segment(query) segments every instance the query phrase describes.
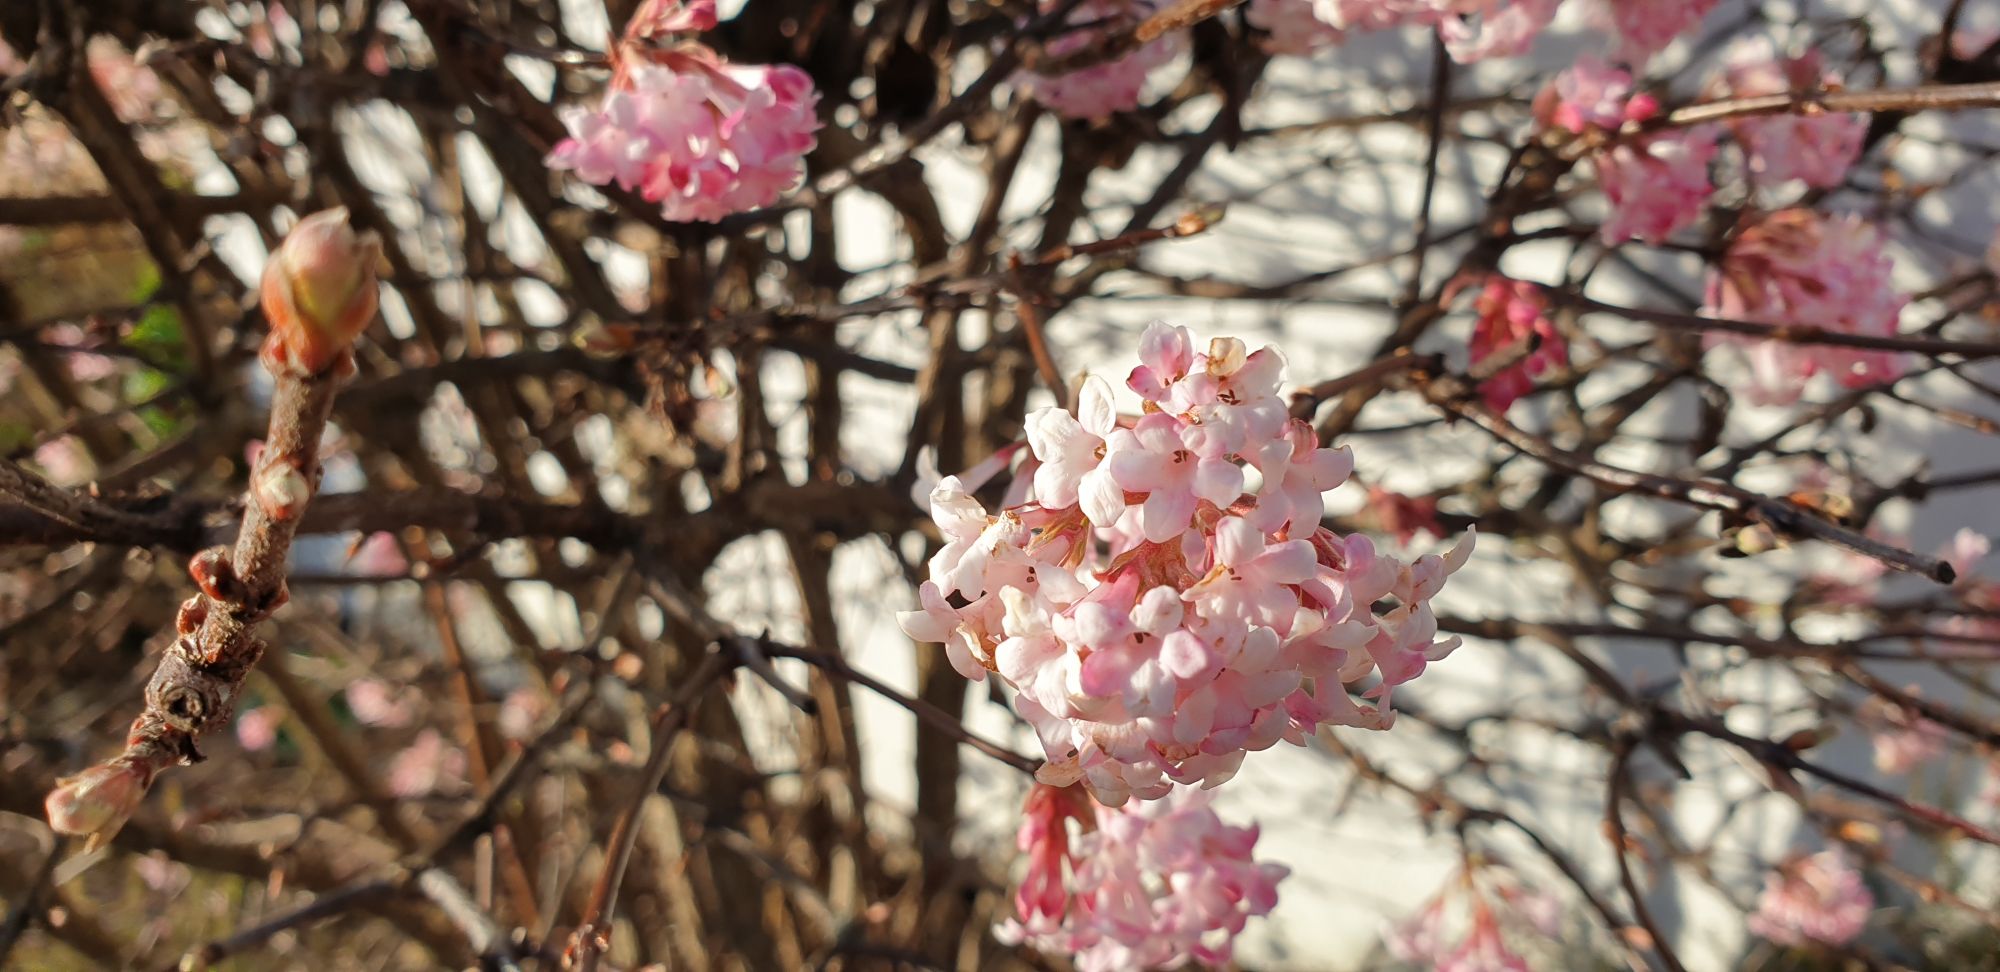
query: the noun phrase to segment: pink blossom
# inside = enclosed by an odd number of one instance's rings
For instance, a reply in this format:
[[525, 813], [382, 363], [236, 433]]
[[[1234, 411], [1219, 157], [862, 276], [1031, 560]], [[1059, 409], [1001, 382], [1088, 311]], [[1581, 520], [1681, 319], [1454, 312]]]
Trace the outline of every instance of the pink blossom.
[[389, 728], [395, 728], [407, 725], [412, 717], [411, 705], [407, 697], [380, 679], [365, 677], [349, 683], [344, 692], [345, 699], [356, 720], [365, 725]]
[[1142, 333], [1139, 346], [1140, 365], [1131, 372], [1127, 380], [1128, 387], [1148, 401], [1161, 402], [1172, 397], [1174, 388], [1187, 376], [1194, 363], [1193, 338], [1188, 328], [1153, 322]]
[[[1396, 960], [1426, 968], [1456, 972], [1529, 972], [1526, 960], [1512, 948], [1502, 928], [1503, 912], [1511, 929], [1553, 939], [1559, 930], [1560, 902], [1552, 895], [1531, 890], [1511, 876], [1492, 868], [1463, 872], [1414, 914], [1384, 930], [1383, 946]], [[1454, 913], [1461, 910], [1470, 917], [1461, 938], [1454, 938]], [[1457, 899], [1463, 899], [1463, 909], [1453, 907]]]
[[1544, 126], [1559, 128], [1578, 134], [1593, 128], [1615, 130], [1626, 123], [1646, 120], [1659, 113], [1658, 101], [1649, 95], [1636, 95], [1632, 75], [1627, 71], [1609, 66], [1599, 58], [1586, 55], [1558, 74], [1539, 94], [1534, 104], [1537, 121]]
[[[1030, 859], [1030, 878], [1017, 898], [1018, 916], [995, 929], [1003, 943], [1024, 943], [1041, 951], [1070, 955], [1078, 972], [1113, 972], [1173, 968], [1189, 962], [1220, 966], [1231, 959], [1233, 941], [1251, 917], [1267, 915], [1276, 905], [1278, 883], [1290, 872], [1284, 866], [1252, 860], [1258, 828], [1227, 826], [1210, 807], [1207, 793], [1183, 788], [1165, 799], [1118, 809], [1097, 807], [1093, 828], [1070, 840], [1065, 823], [1076, 811], [1060, 804], [1074, 798], [1038, 785], [1020, 832], [1020, 842]], [[1067, 868], [1069, 878], [1059, 886], [1055, 880]]]
[[1249, 24], [1265, 33], [1259, 42], [1268, 53], [1287, 55], [1307, 55], [1319, 49], [1337, 44], [1343, 37], [1342, 31], [1320, 17], [1315, 8], [1315, 0], [1252, 0], [1245, 9], [1245, 17]]
[[91, 39], [87, 46], [87, 67], [93, 79], [119, 118], [129, 124], [156, 120], [165, 94], [159, 77], [151, 68], [140, 62], [113, 38], [100, 35]]
[[1034, 783], [1027, 798], [1022, 823], [1017, 832], [1017, 848], [1028, 857], [1028, 869], [1014, 896], [1021, 927], [1035, 934], [1051, 934], [1059, 928], [1071, 901], [1066, 879], [1076, 863], [1071, 848], [1069, 821], [1073, 818], [1088, 828], [1094, 821], [1094, 811], [1085, 791], [1074, 787], [1061, 788]]
[[395, 534], [379, 531], [359, 540], [353, 548], [347, 564], [348, 569], [359, 575], [370, 576], [398, 576], [407, 573], [410, 568], [409, 561], [404, 555], [401, 544]]
[[1317, 565], [1314, 550], [1306, 540], [1293, 540], [1267, 546], [1262, 533], [1242, 517], [1224, 517], [1215, 528], [1214, 565], [1205, 577], [1187, 590], [1186, 599], [1206, 607], [1212, 615], [1236, 618], [1273, 628], [1282, 636], [1289, 631], [1298, 600], [1285, 586], [1302, 583], [1315, 575]]
[[[1822, 112], [1774, 114], [1733, 119], [1729, 126], [1743, 146], [1751, 176], [1760, 187], [1777, 187], [1795, 179], [1815, 188], [1836, 188], [1861, 152], [1869, 123], [1867, 115]], [[1713, 87], [1713, 95], [1719, 98], [1785, 94], [1805, 95], [1841, 87], [1838, 75], [1823, 69], [1821, 52], [1813, 48], [1796, 57], [1782, 56], [1768, 38], [1755, 38], [1732, 46], [1724, 74]]]
[[[1780, 325], [1806, 326], [1832, 332], [1885, 336], [1896, 335], [1906, 297], [1891, 284], [1892, 265], [1877, 229], [1854, 216], [1824, 217], [1808, 209], [1792, 208], [1765, 215], [1739, 234], [1709, 281], [1703, 314]], [[1756, 404], [1785, 405], [1798, 400], [1806, 380], [1824, 370], [1846, 387], [1860, 387], [1891, 380], [1903, 373], [1902, 355], [1892, 352], [1753, 338], [1716, 332], [1707, 335], [1706, 346], [1730, 345], [1743, 349], [1752, 373], [1745, 393]]]
[[1553, 18], [1562, 0], [1447, 0], [1443, 4], [1448, 14], [1440, 23], [1440, 32], [1452, 57], [1461, 63], [1470, 63], [1492, 57], [1509, 57], [1526, 53], [1536, 36]]
[[64, 435], [49, 440], [36, 448], [32, 454], [35, 464], [39, 466], [45, 478], [60, 486], [79, 486], [92, 475], [95, 466], [79, 439], [72, 435]]
[[1027, 417], [1026, 434], [1035, 456], [1041, 463], [1034, 475], [1036, 500], [1048, 506], [1065, 507], [1079, 504], [1095, 525], [1110, 527], [1124, 508], [1124, 494], [1102, 463], [1107, 449], [1105, 440], [1118, 425], [1111, 387], [1100, 377], [1090, 376], [1080, 391], [1078, 413], [1074, 415], [1062, 408], [1046, 408]]
[[1838, 946], [1853, 940], [1863, 930], [1873, 909], [1875, 899], [1841, 851], [1832, 848], [1807, 857], [1793, 858], [1768, 875], [1756, 912], [1749, 917], [1747, 927], [1753, 933], [1780, 945], [1799, 946], [1811, 941]]
[[[1961, 23], [1952, 35], [1952, 53], [1957, 60], [1967, 61], [1976, 59], [1990, 47], [2000, 42], [2000, 31], [1991, 28], [1981, 29], [1972, 29]], [[0, 69], [0, 73], [5, 73], [4, 69]]]
[[115, 375], [117, 371], [115, 361], [111, 356], [88, 350], [99, 345], [91, 340], [82, 329], [73, 324], [64, 323], [48, 328], [47, 337], [50, 344], [80, 350], [62, 353], [61, 357], [71, 378], [79, 382], [95, 382]]
[[1530, 972], [1527, 961], [1508, 947], [1497, 924], [1490, 917], [1490, 913], [1482, 909], [1476, 914], [1473, 928], [1457, 949], [1443, 957], [1436, 965], [1437, 972]]
[[1147, 494], [1141, 513], [1141, 527], [1147, 540], [1158, 544], [1185, 532], [1202, 501], [1222, 508], [1237, 500], [1245, 483], [1242, 468], [1220, 457], [1201, 457], [1188, 447], [1186, 427], [1173, 416], [1158, 412], [1141, 419], [1132, 430], [1119, 429], [1111, 436], [1106, 462], [1112, 480], [1124, 490]]
[[1383, 945], [1391, 956], [1401, 962], [1437, 964], [1444, 955], [1449, 954], [1449, 946], [1445, 937], [1445, 908], [1449, 898], [1443, 894], [1438, 894], [1407, 919], [1387, 926], [1383, 933]]
[[1674, 39], [1692, 29], [1718, 4], [1720, 0], [1593, 0], [1593, 14], [1598, 23], [1619, 41], [1621, 58], [1640, 64], [1668, 46]]
[[275, 743], [279, 727], [283, 719], [283, 711], [271, 706], [261, 706], [238, 715], [235, 722], [235, 731], [240, 745], [245, 751], [258, 752], [267, 749]]
[[1497, 354], [1518, 360], [1488, 377], [1480, 386], [1482, 396], [1490, 407], [1502, 412], [1534, 388], [1533, 377], [1567, 364], [1566, 342], [1547, 315], [1548, 301], [1540, 285], [1496, 276], [1490, 277], [1475, 306], [1478, 316], [1468, 347], [1471, 363], [1476, 370], [1484, 360]]
[[1873, 604], [1880, 592], [1880, 583], [1888, 568], [1879, 559], [1850, 551], [1841, 551], [1838, 570], [1815, 573], [1808, 578], [1808, 582], [1820, 595], [1820, 599], [1828, 604], [1849, 607], [1861, 607]]
[[714, 0], [646, 0], [631, 15], [623, 35], [631, 39], [654, 39], [682, 33], [695, 33], [713, 29], [718, 23]]
[[[1634, 238], [1657, 244], [1697, 219], [1712, 191], [1708, 168], [1717, 150], [1713, 127], [1703, 127], [1619, 140], [1590, 156], [1612, 213], [1600, 231], [1606, 245], [1615, 245]], [[1535, 99], [1535, 114], [1540, 125], [1580, 134], [1596, 129], [1614, 131], [1627, 123], [1647, 120], [1658, 114], [1659, 102], [1649, 94], [1635, 93], [1632, 75], [1588, 55], [1558, 75]]]
[[1718, 150], [1714, 130], [1707, 125], [1633, 140], [1626, 140], [1591, 156], [1612, 214], [1600, 230], [1601, 239], [1609, 246], [1636, 239], [1656, 245], [1697, 220], [1713, 191], [1708, 169]]
[[898, 622], [914, 641], [944, 645], [948, 661], [959, 674], [973, 681], [983, 681], [987, 669], [973, 651], [975, 645], [964, 635], [959, 612], [952, 607], [935, 582], [926, 580], [919, 588], [920, 610], [898, 612]]
[[1991, 541], [1984, 535], [1968, 527], [1961, 527], [1950, 541], [1940, 547], [1935, 556], [1952, 565], [1961, 584], [1972, 580], [1976, 566], [1991, 552]]
[[1374, 521], [1374, 528], [1394, 535], [1401, 544], [1408, 545], [1420, 531], [1442, 539], [1446, 534], [1437, 518], [1437, 499], [1430, 497], [1416, 497], [1370, 484], [1368, 488], [1367, 510]]
[[553, 169], [574, 171], [581, 180], [596, 185], [616, 184], [661, 204], [663, 219], [712, 222], [732, 213], [770, 205], [800, 180], [803, 156], [815, 146], [817, 94], [808, 75], [792, 65], [739, 65], [724, 63], [700, 45], [684, 45], [671, 51], [629, 49], [602, 102], [596, 108], [567, 107], [562, 116], [571, 136], [558, 143], [545, 161]]
[[1347, 448], [1321, 448], [1312, 430], [1301, 422], [1288, 425], [1286, 435], [1270, 440], [1248, 458], [1262, 476], [1255, 507], [1247, 516], [1262, 531], [1273, 533], [1310, 533], [1324, 515], [1324, 494], [1344, 483], [1354, 468], [1353, 452]]
[[447, 742], [435, 729], [425, 728], [409, 746], [398, 752], [392, 760], [387, 775], [388, 786], [394, 795], [404, 798], [415, 798], [462, 785], [466, 766], [466, 758], [463, 751]]
[[[1405, 561], [1377, 554], [1365, 537], [1340, 537], [1321, 525], [1324, 491], [1340, 484], [1353, 467], [1350, 451], [1321, 447], [1309, 426], [1288, 416], [1278, 394], [1284, 362], [1275, 350], [1218, 337], [1200, 353], [1187, 330], [1156, 323], [1138, 341], [1141, 362], [1127, 383], [1142, 396], [1141, 417], [1131, 428], [1115, 428], [1108, 387], [1086, 390], [1083, 419], [1040, 412], [1029, 429], [1034, 454], [1016, 474], [1036, 487], [990, 512], [956, 475], [940, 478], [927, 499], [942, 542], [919, 589], [919, 609], [898, 615], [913, 640], [942, 644], [955, 669], [975, 680], [992, 671], [1014, 692], [1013, 707], [1034, 729], [1048, 758], [1037, 778], [1052, 786], [1082, 783], [1106, 805], [1163, 797], [1177, 784], [1217, 785], [1235, 773], [1246, 754], [1285, 741], [1300, 744], [1322, 723], [1385, 729], [1392, 720], [1388, 693], [1457, 647], [1456, 639], [1439, 639], [1429, 601], [1471, 552], [1470, 535], [1450, 552]], [[1375, 706], [1357, 703], [1346, 687], [1378, 671]], [[1087, 479], [1101, 469], [1118, 487], [1092, 500]], [[1244, 495], [1246, 465], [1260, 474], [1256, 494]], [[1388, 597], [1396, 604], [1378, 616], [1374, 606]]]
[[[1122, 56], [1054, 76], [1023, 71], [1016, 81], [1028, 95], [1065, 118], [1100, 120], [1137, 108], [1144, 84], [1151, 72], [1171, 61], [1184, 45], [1184, 32], [1177, 31], [1166, 34]], [[1066, 31], [1046, 45], [1046, 56], [1053, 59], [1092, 47], [1106, 32], [1129, 29], [1165, 5], [1159, 0], [1086, 0], [1070, 13], [1068, 23], [1094, 25], [1085, 29]], [[1041, 9], [1046, 12], [1061, 6], [1060, 0], [1042, 0]]]
[[1407, 25], [1429, 26], [1436, 23], [1446, 12], [1451, 0], [1314, 0], [1313, 5], [1319, 19], [1337, 29], [1363, 31], [1380, 31]]
[[[1918, 712], [1878, 695], [1868, 698], [1857, 712], [1857, 720], [1872, 733], [1874, 765], [1878, 771], [1893, 775], [1903, 775], [1934, 759], [1944, 751], [1947, 735], [1944, 727], [1924, 717]], [[1910, 687], [1906, 691], [1916, 695], [1916, 688]]]
[[510, 691], [502, 702], [495, 723], [502, 736], [512, 740], [525, 741], [533, 737], [548, 709], [548, 698], [545, 693], [525, 686]]

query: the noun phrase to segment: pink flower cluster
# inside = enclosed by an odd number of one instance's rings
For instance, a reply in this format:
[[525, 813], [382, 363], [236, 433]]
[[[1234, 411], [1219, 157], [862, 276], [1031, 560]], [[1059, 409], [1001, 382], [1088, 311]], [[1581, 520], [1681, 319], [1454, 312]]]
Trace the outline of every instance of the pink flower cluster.
[[1671, 44], [1677, 37], [1694, 29], [1721, 0], [1594, 0], [1592, 18], [1607, 32], [1620, 41], [1620, 58], [1636, 64], [1641, 64]]
[[[1097, 120], [1137, 108], [1144, 84], [1151, 72], [1171, 61], [1184, 45], [1184, 32], [1174, 31], [1160, 37], [1123, 56], [1053, 76], [1024, 71], [1018, 79], [1018, 86], [1037, 101], [1066, 118]], [[1064, 31], [1046, 46], [1046, 56], [1055, 59], [1092, 46], [1109, 32], [1128, 30], [1164, 5], [1156, 0], [1087, 0], [1070, 12], [1067, 23], [1095, 25], [1087, 28]], [[1041, 9], [1046, 12], [1062, 5], [1060, 0], [1042, 0]]]
[[[1919, 712], [1879, 696], [1870, 696], [1857, 711], [1857, 720], [1871, 731], [1874, 765], [1880, 772], [1896, 775], [1906, 774], [1937, 757], [1944, 751], [1948, 737], [1943, 726], [1923, 716]], [[1915, 687], [1906, 690], [1915, 694]]]
[[1540, 285], [1493, 275], [1474, 305], [1478, 316], [1469, 345], [1470, 361], [1476, 371], [1482, 362], [1497, 354], [1518, 359], [1490, 376], [1479, 387], [1487, 405], [1502, 413], [1534, 387], [1534, 377], [1567, 363], [1566, 342], [1547, 315], [1548, 301]]
[[[1812, 114], [1782, 114], [1737, 118], [1729, 126], [1744, 150], [1751, 179], [1762, 187], [1777, 187], [1795, 179], [1815, 188], [1836, 188], [1861, 152], [1869, 121], [1865, 115], [1820, 112]], [[1809, 92], [1840, 87], [1838, 76], [1823, 69], [1820, 53], [1814, 49], [1794, 58], [1781, 55], [1768, 38], [1757, 38], [1733, 45], [1725, 71], [1712, 90], [1715, 97], [1740, 97]]]
[[661, 205], [663, 218], [674, 221], [714, 221], [732, 213], [770, 205], [800, 180], [803, 156], [815, 146], [817, 92], [805, 72], [791, 65], [741, 65], [724, 63], [714, 51], [691, 41], [665, 50], [641, 42], [666, 30], [703, 30], [715, 25], [713, 0], [698, 0], [687, 5], [652, 3], [635, 18], [613, 55], [617, 68], [603, 101], [595, 107], [568, 106], [562, 114], [571, 136], [558, 143], [545, 160], [552, 169], [573, 171], [581, 180], [598, 186], [614, 183]]
[[[1277, 393], [1283, 364], [1274, 348], [1247, 354], [1242, 341], [1219, 338], [1198, 354], [1187, 329], [1155, 323], [1141, 337], [1141, 363], [1127, 382], [1145, 401], [1141, 418], [1118, 417], [1107, 382], [1086, 381], [1077, 413], [1047, 408], [1028, 418], [1032, 455], [1006, 508], [991, 513], [971, 494], [977, 484], [946, 476], [930, 494], [932, 515], [947, 542], [931, 560], [919, 610], [899, 616], [906, 633], [920, 641], [943, 643], [956, 670], [976, 680], [993, 671], [1017, 691], [1015, 707], [1039, 734], [1048, 758], [1039, 778], [1053, 786], [1082, 781], [1106, 805], [1165, 796], [1176, 783], [1215, 786], [1232, 776], [1246, 754], [1284, 740], [1299, 744], [1321, 724], [1387, 728], [1391, 692], [1456, 647], [1457, 638], [1439, 640], [1429, 600], [1471, 553], [1471, 535], [1448, 552], [1405, 562], [1382, 554], [1363, 536], [1340, 536], [1322, 527], [1323, 493], [1345, 480], [1353, 465], [1349, 450], [1320, 448], [1309, 425], [1290, 418]], [[1345, 687], [1373, 672], [1375, 707], [1356, 704]]]
[[[1555, 18], [1564, 0], [1252, 0], [1249, 23], [1272, 35], [1265, 45], [1274, 52], [1298, 54], [1338, 42], [1348, 32], [1380, 31], [1407, 26], [1439, 27], [1453, 58], [1462, 63], [1525, 53], [1544, 27]], [[1665, 48], [1678, 36], [1694, 28], [1720, 0], [1587, 0], [1593, 22], [1616, 39], [1622, 57], [1637, 63]], [[1316, 31], [1304, 29], [1305, 16], [1311, 16], [1324, 27]]]
[[1541, 29], [1554, 18], [1563, 0], [1442, 0], [1440, 33], [1451, 56], [1460, 63], [1470, 63], [1492, 57], [1511, 57], [1526, 53]]
[[[1703, 313], [1712, 316], [1851, 334], [1895, 336], [1907, 297], [1892, 286], [1890, 260], [1883, 252], [1883, 240], [1876, 229], [1855, 216], [1827, 217], [1807, 209], [1791, 208], [1761, 216], [1737, 236], [1709, 281]], [[1747, 396], [1757, 404], [1786, 405], [1798, 400], [1806, 380], [1824, 370], [1849, 388], [1892, 380], [1903, 373], [1903, 356], [1896, 352], [1713, 333], [1706, 338], [1707, 346], [1730, 345], [1743, 348], [1752, 371]]]
[[1781, 945], [1800, 946], [1810, 941], [1839, 946], [1853, 940], [1865, 928], [1875, 900], [1843, 853], [1833, 848], [1787, 862], [1768, 876], [1755, 913], [1748, 918], [1747, 927], [1754, 934]]
[[[1561, 924], [1561, 901], [1549, 893], [1535, 891], [1516, 880], [1493, 877], [1497, 872], [1489, 869], [1484, 872], [1463, 872], [1411, 917], [1388, 928], [1383, 937], [1386, 950], [1399, 961], [1443, 972], [1530, 972], [1526, 959], [1511, 948], [1503, 930], [1503, 916], [1510, 927], [1521, 927], [1546, 940], [1558, 937]], [[1453, 936], [1453, 898], [1464, 896], [1471, 921], [1461, 938]], [[1490, 876], [1483, 882], [1474, 876], [1478, 873]], [[1489, 897], [1481, 883], [1491, 884]]]
[[[1612, 213], [1599, 231], [1606, 246], [1636, 239], [1656, 244], [1697, 220], [1713, 191], [1708, 170], [1718, 150], [1715, 130], [1708, 125], [1618, 140], [1589, 156]], [[1536, 117], [1543, 126], [1581, 134], [1596, 129], [1615, 131], [1624, 123], [1647, 121], [1659, 112], [1659, 102], [1649, 94], [1635, 93], [1632, 74], [1587, 56], [1557, 75], [1536, 99]]]
[[[1706, 125], [1611, 138], [1589, 156], [1612, 212], [1600, 232], [1607, 246], [1635, 239], [1656, 244], [1696, 222], [1714, 191], [1710, 168], [1719, 151], [1719, 127]], [[1774, 188], [1796, 181], [1819, 188], [1838, 186], [1859, 155], [1867, 128], [1867, 118], [1855, 114], [1797, 113], [1742, 117], [1729, 121], [1729, 129], [1742, 149], [1745, 168], [1757, 187]], [[1536, 117], [1541, 126], [1582, 135], [1592, 132], [1614, 133], [1627, 124], [1646, 122], [1659, 114], [1660, 105], [1650, 94], [1634, 93], [1633, 75], [1593, 57], [1585, 57], [1556, 76], [1536, 99]], [[1837, 76], [1823, 70], [1817, 51], [1794, 57], [1781, 56], [1767, 38], [1735, 45], [1724, 73], [1709, 89], [1713, 97], [1734, 97], [1807, 92], [1839, 86]], [[1614, 6], [1613, 18], [1623, 18], [1646, 4]], [[1685, 10], [1702, 4], [1672, 4]]]
[[[1249, 918], [1268, 914], [1277, 902], [1277, 884], [1289, 873], [1286, 867], [1252, 860], [1258, 828], [1226, 825], [1209, 806], [1208, 793], [1182, 788], [1166, 799], [1117, 808], [1093, 807], [1081, 791], [1037, 784], [1030, 794], [1017, 842], [1029, 858], [1029, 871], [1017, 896], [1018, 917], [995, 930], [1002, 942], [1072, 955], [1077, 972], [1120, 972], [1177, 967], [1190, 961], [1216, 966], [1230, 961], [1233, 941]], [[1077, 819], [1083, 832], [1071, 842], [1069, 820]]]

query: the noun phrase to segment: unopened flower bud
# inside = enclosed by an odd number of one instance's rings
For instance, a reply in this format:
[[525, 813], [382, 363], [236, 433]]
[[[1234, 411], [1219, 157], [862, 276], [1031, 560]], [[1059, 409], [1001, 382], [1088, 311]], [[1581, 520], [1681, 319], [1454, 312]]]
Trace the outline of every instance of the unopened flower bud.
[[279, 457], [259, 468], [253, 477], [252, 489], [254, 498], [265, 514], [276, 520], [291, 520], [301, 515], [312, 496], [312, 486], [304, 472], [292, 461]]
[[151, 781], [141, 768], [130, 763], [115, 761], [95, 766], [81, 773], [61, 779], [46, 799], [45, 810], [51, 827], [59, 833], [91, 837], [95, 843], [107, 840], [120, 829], [142, 800]]
[[349, 225], [347, 209], [339, 207], [302, 219], [267, 262], [261, 284], [261, 301], [272, 330], [265, 349], [266, 366], [317, 376], [333, 367], [371, 322], [377, 310], [376, 264], [380, 253], [380, 241], [372, 234], [356, 234]]

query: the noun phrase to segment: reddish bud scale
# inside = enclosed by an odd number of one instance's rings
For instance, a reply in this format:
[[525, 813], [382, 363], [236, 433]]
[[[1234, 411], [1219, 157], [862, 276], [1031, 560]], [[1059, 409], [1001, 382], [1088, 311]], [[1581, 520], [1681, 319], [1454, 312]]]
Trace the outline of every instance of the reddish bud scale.
[[226, 549], [218, 547], [203, 551], [192, 557], [187, 568], [191, 578], [204, 595], [215, 602], [232, 603], [238, 599], [240, 585]]
[[205, 621], [208, 613], [208, 600], [205, 596], [197, 595], [189, 598], [181, 604], [176, 616], [176, 632], [183, 637], [194, 635]]

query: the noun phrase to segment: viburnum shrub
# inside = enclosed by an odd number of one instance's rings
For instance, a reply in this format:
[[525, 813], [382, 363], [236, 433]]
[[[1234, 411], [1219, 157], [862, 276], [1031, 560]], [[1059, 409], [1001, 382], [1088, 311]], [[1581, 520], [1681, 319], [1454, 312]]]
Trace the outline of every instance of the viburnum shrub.
[[[2000, 480], [1958, 436], [1993, 436], [2000, 262], [1990, 211], [2000, 39], [1992, 4], [1728, 4], [1712, 0], [1014, 0], [1010, 3], [730, 4], [711, 1], [15, 3], [0, 11], [0, 686], [0, 846], [49, 848], [0, 861], [10, 900], [0, 965], [206, 967], [226, 961], [340, 969], [350, 944], [402, 927], [384, 968], [861, 968], [870, 962], [1102, 971], [1229, 963], [1248, 920], [1271, 913], [1288, 868], [1258, 859], [1259, 823], [1227, 821], [1215, 793], [1260, 749], [1320, 742], [1359, 793], [1395, 804], [1358, 837], [1455, 844], [1458, 873], [1380, 941], [1394, 960], [1440, 971], [1942, 964], [1933, 934], [1984, 918], [2000, 762], [1979, 666], [2000, 662], [2000, 582], [1975, 571], [1991, 549], [1976, 520], [1937, 549], [1909, 508]], [[1333, 330], [1369, 357], [1336, 361], [1289, 399], [1280, 352], [1159, 322], [1130, 335], [1139, 367], [1066, 385], [1079, 317], [1115, 299]], [[1460, 693], [1423, 711], [1422, 759], [1345, 744], [1415, 708], [1406, 686], [1459, 646], [1445, 631], [1518, 646], [1528, 690]], [[915, 695], [862, 670], [851, 557], [864, 547], [917, 578]], [[961, 801], [960, 746], [1022, 773], [1017, 893], [979, 893], [988, 856], [962, 838], [1000, 803]], [[1474, 551], [1469, 521], [1508, 545], [1483, 596], [1440, 618], [1431, 603]], [[909, 785], [885, 769], [863, 691], [920, 719]], [[1750, 914], [1715, 930], [1647, 905], [1693, 877]], [[1012, 709], [1029, 755], [962, 722], [970, 681]], [[791, 565], [792, 599], [738, 582], [769, 541]], [[1357, 469], [1354, 441], [1393, 442], [1410, 469]], [[952, 476], [919, 474], [923, 456], [985, 456]], [[1317, 819], [1326, 781], [1279, 781]], [[1357, 514], [1330, 520], [1325, 497], [1353, 478]], [[1774, 827], [1825, 841], [1772, 860]]]

